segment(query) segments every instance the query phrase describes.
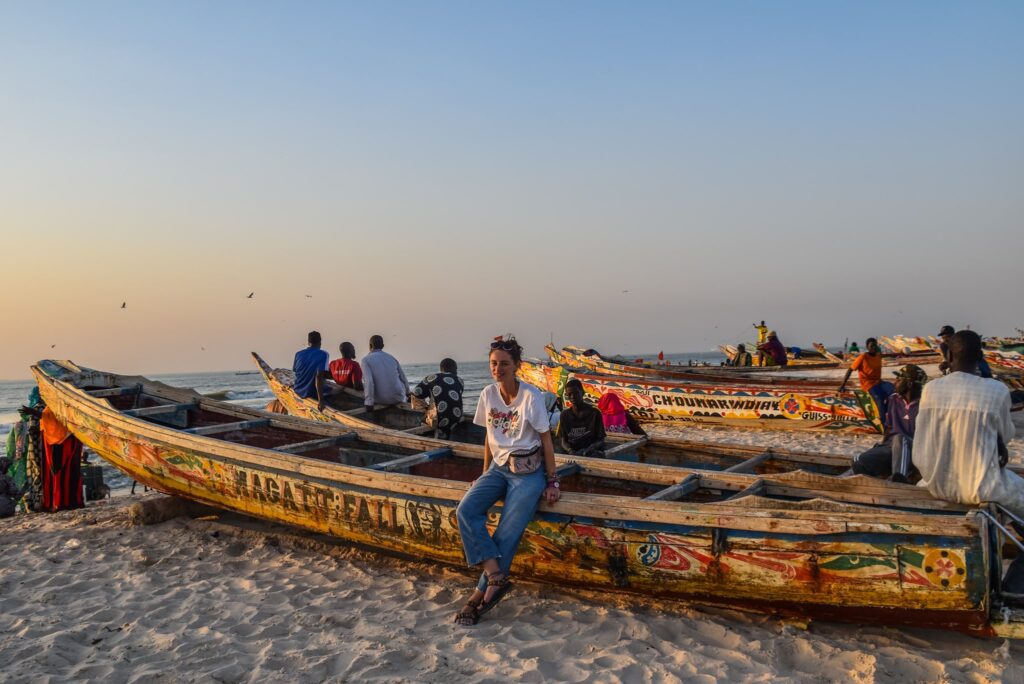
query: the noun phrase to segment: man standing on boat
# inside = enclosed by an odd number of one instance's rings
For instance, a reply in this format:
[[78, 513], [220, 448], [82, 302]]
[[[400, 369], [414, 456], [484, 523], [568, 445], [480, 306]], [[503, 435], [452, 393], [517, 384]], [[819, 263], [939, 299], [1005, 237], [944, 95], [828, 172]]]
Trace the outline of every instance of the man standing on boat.
[[950, 374], [924, 385], [917, 422], [914, 462], [923, 476], [918, 486], [926, 487], [937, 498], [964, 504], [997, 503], [1024, 519], [1024, 478], [1005, 468], [1008, 460], [1006, 445], [1014, 436], [1014, 426], [1010, 415], [1011, 401], [1009, 389], [999, 381], [978, 376], [977, 367], [982, 355], [981, 337], [973, 331], [962, 330], [949, 337]]
[[383, 351], [384, 343], [382, 335], [373, 335], [369, 341], [370, 352], [360, 361], [363, 372], [364, 404], [368, 410], [373, 410], [375, 406], [389, 406], [401, 404], [407, 401], [410, 393], [408, 383], [400, 364], [392, 355]]
[[293, 371], [295, 375], [294, 390], [300, 398], [309, 398], [316, 397], [318, 401], [318, 409], [323, 410], [328, 391], [323, 382], [329, 376], [329, 354], [321, 348], [321, 334], [317, 331], [310, 331], [308, 335], [308, 347], [296, 353], [293, 364]]
[[758, 324], [752, 324], [753, 326], [757, 330], [758, 336], [756, 347], [758, 351], [757, 358], [757, 366], [761, 367], [765, 365], [765, 354], [761, 348], [767, 341], [769, 332], [764, 320], [763, 320]]
[[848, 369], [838, 390], [842, 394], [846, 389], [846, 384], [854, 370], [857, 371], [861, 388], [871, 396], [876, 404], [879, 416], [888, 428], [888, 400], [894, 389], [892, 384], [882, 380], [883, 358], [877, 340], [869, 337], [866, 341], [866, 351], [858, 356]]

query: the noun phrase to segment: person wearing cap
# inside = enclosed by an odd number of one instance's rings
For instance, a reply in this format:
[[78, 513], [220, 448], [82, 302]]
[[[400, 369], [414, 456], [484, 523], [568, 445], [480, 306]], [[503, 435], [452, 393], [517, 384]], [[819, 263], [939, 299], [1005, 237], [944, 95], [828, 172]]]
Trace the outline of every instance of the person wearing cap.
[[841, 393], [846, 391], [846, 384], [854, 370], [857, 371], [861, 388], [871, 396], [877, 406], [878, 414], [884, 421], [888, 421], [888, 400], [894, 389], [893, 384], [882, 380], [882, 370], [883, 360], [877, 340], [873, 338], [868, 338], [865, 343], [866, 351], [858, 356], [848, 369], [838, 390]]
[[889, 398], [885, 433], [882, 441], [855, 458], [852, 464], [852, 473], [881, 477], [892, 476], [893, 481], [906, 482], [916, 473], [912, 461], [912, 449], [920, 398], [927, 377], [923, 369], [910, 363], [898, 371], [895, 391]]
[[949, 348], [948, 344], [949, 340], [955, 332], [953, 326], [949, 325], [943, 325], [940, 330], [937, 336], [940, 341], [939, 348], [944, 360], [940, 363], [939, 368], [943, 375], [948, 373], [950, 358]]
[[767, 365], [783, 367], [788, 365], [788, 359], [785, 346], [779, 341], [776, 331], [772, 330], [767, 332], [767, 338], [765, 342], [756, 346], [759, 352], [759, 356], [763, 354], [766, 357]]
[[[939, 369], [944, 376], [949, 373], [950, 363], [949, 340], [956, 333], [952, 325], [943, 325], [938, 335], [940, 342], [939, 347], [944, 359], [939, 365]], [[982, 356], [977, 365], [976, 374], [983, 378], [993, 378], [991, 368], [986, 359]]]

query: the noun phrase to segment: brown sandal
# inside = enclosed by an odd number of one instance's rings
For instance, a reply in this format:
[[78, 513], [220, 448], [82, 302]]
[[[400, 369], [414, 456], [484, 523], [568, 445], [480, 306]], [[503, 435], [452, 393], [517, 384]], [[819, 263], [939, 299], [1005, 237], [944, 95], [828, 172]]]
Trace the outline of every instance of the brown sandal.
[[480, 608], [483, 603], [483, 598], [477, 601], [469, 600], [455, 616], [454, 620], [456, 624], [463, 626], [472, 626], [477, 624], [481, 615]]
[[478, 618], [492, 609], [497, 605], [513, 586], [512, 583], [507, 575], [499, 571], [487, 575], [487, 586], [498, 588], [490, 600], [482, 602], [478, 609]]

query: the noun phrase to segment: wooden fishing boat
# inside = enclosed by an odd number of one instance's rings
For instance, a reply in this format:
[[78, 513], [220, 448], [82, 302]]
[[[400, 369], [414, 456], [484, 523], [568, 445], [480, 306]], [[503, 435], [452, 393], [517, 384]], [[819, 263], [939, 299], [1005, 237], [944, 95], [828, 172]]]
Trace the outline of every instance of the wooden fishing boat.
[[[606, 458], [636, 463], [731, 471], [738, 468], [746, 472], [761, 474], [788, 472], [800, 469], [810, 472], [831, 475], [843, 474], [850, 469], [850, 457], [843, 455], [818, 453], [773, 447], [769, 449], [757, 446], [720, 444], [705, 441], [660, 435], [641, 436], [608, 434]], [[277, 399], [286, 407], [288, 414], [320, 422], [334, 422], [359, 429], [424, 434], [426, 426], [392, 428], [364, 420], [364, 413], [358, 410], [343, 411], [327, 407], [321, 410], [315, 400], [301, 398], [294, 392], [289, 375], [271, 368], [255, 351], [252, 356], [262, 375]], [[478, 446], [481, 459], [484, 430], [471, 424], [464, 424], [452, 434], [453, 441]], [[437, 440], [435, 448], [450, 446], [445, 440]]]
[[[927, 351], [908, 354], [887, 352], [882, 352], [883, 366], [890, 367], [901, 367], [909, 364], [924, 365], [942, 362], [941, 354], [935, 351]], [[848, 359], [844, 359], [834, 354], [821, 346], [829, 360], [836, 362], [836, 367], [848, 368], [853, 361], [853, 357]]]
[[874, 403], [868, 394], [856, 388], [840, 393], [814, 385], [794, 384], [775, 386], [670, 381], [584, 373], [562, 366], [524, 360], [519, 375], [525, 381], [561, 396], [566, 382], [573, 377], [581, 382], [589, 402], [596, 404], [600, 397], [609, 392], [617, 395], [627, 410], [641, 422], [678, 421], [780, 429], [800, 429], [837, 430], [862, 433], [881, 432], [881, 423]]
[[[843, 620], [944, 627], [983, 635], [1024, 633], [999, 590], [999, 536], [989, 513], [935, 500], [920, 488], [858, 477], [834, 478], [802, 472], [762, 475], [643, 465], [596, 459], [558, 457], [564, 494], [556, 505], [542, 504], [527, 530], [512, 569], [516, 575], [555, 584]], [[78, 439], [133, 478], [160, 491], [264, 519], [289, 524], [391, 554], [464, 566], [454, 508], [481, 469], [477, 450], [455, 443], [444, 449], [429, 449], [436, 441], [263, 412], [228, 404], [144, 378], [95, 371], [66, 361], [40, 361], [32, 370], [44, 402]]]
[[1017, 328], [1017, 337], [997, 337], [985, 338], [983, 341], [986, 348], [999, 351], [1013, 352], [1021, 354], [1024, 354], [1024, 330]]
[[882, 336], [878, 338], [879, 345], [883, 353], [909, 355], [935, 353], [939, 347], [939, 340], [933, 336], [916, 336], [894, 335], [892, 336]]
[[1018, 373], [1024, 371], [1024, 354], [1014, 352], [990, 350], [986, 350], [983, 354], [993, 370], [997, 368], [1009, 371], [1014, 371]]
[[[290, 415], [298, 415], [311, 420], [330, 423], [335, 422], [365, 429], [377, 427], [413, 434], [425, 434], [434, 430], [424, 422], [424, 412], [413, 408], [407, 404], [388, 406], [376, 406], [372, 411], [366, 408], [362, 392], [332, 384], [333, 393], [327, 401], [323, 409], [319, 409], [317, 400], [300, 398], [291, 389], [294, 383], [294, 371], [287, 369], [270, 367], [255, 351], [251, 355], [260, 375]], [[464, 420], [452, 433], [457, 440], [483, 444], [483, 431]]]
[[[575, 369], [585, 370], [598, 374], [646, 378], [697, 381], [712, 379], [726, 383], [742, 383], [763, 385], [798, 384], [837, 388], [839, 381], [834, 378], [813, 378], [784, 375], [784, 369], [777, 367], [665, 366], [630, 363], [604, 356], [594, 350], [586, 350], [573, 346], [565, 346], [559, 350], [549, 344], [544, 349], [553, 363]], [[828, 362], [823, 367], [834, 367], [834, 363]], [[808, 369], [802, 365], [801, 370]]]
[[[814, 345], [813, 349], [802, 350], [799, 357], [787, 348], [787, 366], [783, 367], [777, 366], [771, 366], [755, 367], [759, 370], [768, 370], [783, 371], [796, 368], [801, 370], [824, 369], [835, 367], [834, 361], [825, 358]], [[738, 349], [735, 345], [725, 344], [718, 347], [721, 353], [731, 359], [736, 355]], [[755, 343], [745, 343], [746, 350], [750, 353], [756, 362], [758, 352]]]

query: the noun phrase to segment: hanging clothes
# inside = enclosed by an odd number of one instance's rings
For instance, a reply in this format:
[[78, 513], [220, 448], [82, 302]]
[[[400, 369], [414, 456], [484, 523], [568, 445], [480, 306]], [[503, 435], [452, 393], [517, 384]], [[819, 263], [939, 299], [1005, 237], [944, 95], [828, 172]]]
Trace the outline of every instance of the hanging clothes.
[[10, 460], [10, 466], [7, 473], [13, 480], [15, 486], [21, 489], [25, 488], [28, 478], [29, 464], [28, 466], [29, 443], [32, 438], [32, 426], [37, 428], [38, 416], [42, 409], [40, 405], [41, 401], [37, 386], [29, 394], [28, 403], [19, 410], [20, 418], [12, 427], [8, 435], [6, 445], [6, 455]]
[[47, 511], [57, 511], [84, 507], [83, 494], [83, 484], [81, 468], [82, 443], [70, 433], [51, 411], [47, 407], [40, 420], [40, 425], [44, 450], [42, 468], [42, 494], [41, 509]]

